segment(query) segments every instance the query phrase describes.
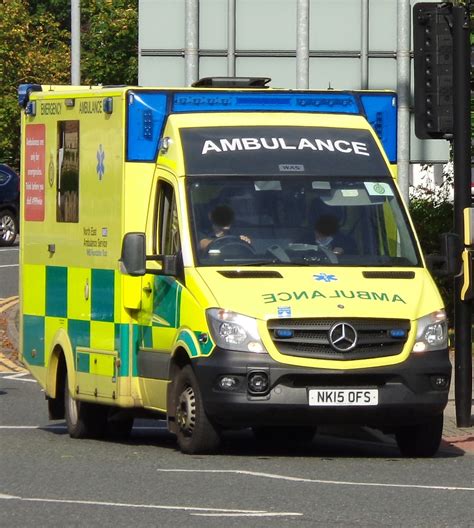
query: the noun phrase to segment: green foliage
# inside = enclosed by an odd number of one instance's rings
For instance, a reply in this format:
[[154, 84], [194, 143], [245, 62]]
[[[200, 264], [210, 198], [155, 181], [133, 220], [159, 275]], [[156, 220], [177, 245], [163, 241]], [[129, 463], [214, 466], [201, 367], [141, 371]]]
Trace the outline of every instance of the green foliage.
[[[454, 216], [453, 203], [449, 201], [434, 202], [432, 199], [425, 197], [412, 198], [410, 205], [410, 211], [420, 242], [424, 255], [432, 255], [440, 253], [440, 235], [452, 231], [453, 227]], [[454, 307], [453, 303], [454, 297], [454, 285], [452, 277], [442, 277], [434, 276], [435, 283], [436, 282], [444, 301], [450, 322], [453, 323], [454, 311]]]
[[82, 33], [83, 31], [81, 63], [83, 84], [119, 84], [136, 85], [138, 81], [138, 0], [118, 0], [97, 2], [96, 0], [82, 0], [81, 7]]
[[0, 64], [2, 81], [0, 91], [0, 161], [8, 163], [17, 169], [19, 165], [19, 134], [20, 110], [17, 101], [17, 88], [19, 84], [28, 82], [43, 83], [62, 83], [67, 82], [70, 67], [68, 45], [66, 44], [68, 36], [51, 14], [47, 12], [41, 12], [34, 16], [30, 16], [28, 9], [28, 3], [24, 0], [10, 0], [0, 5]]
[[[0, 3], [0, 161], [19, 169], [19, 144], [20, 110], [17, 100], [17, 88], [20, 83], [54, 84], [68, 84], [70, 80], [70, 0], [9, 0]], [[82, 84], [137, 84], [138, 68], [138, 0], [81, 0], [81, 72]]]

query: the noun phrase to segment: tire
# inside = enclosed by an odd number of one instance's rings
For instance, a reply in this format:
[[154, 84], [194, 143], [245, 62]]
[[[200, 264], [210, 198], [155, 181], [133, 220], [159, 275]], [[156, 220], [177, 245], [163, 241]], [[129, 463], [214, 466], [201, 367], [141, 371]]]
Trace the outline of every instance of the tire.
[[260, 447], [270, 448], [279, 447], [295, 447], [307, 445], [312, 441], [316, 431], [316, 427], [312, 426], [297, 426], [291, 427], [271, 426], [253, 427], [253, 433], [257, 442]]
[[0, 210], [0, 246], [11, 246], [15, 242], [18, 231], [18, 223], [17, 219], [14, 214], [7, 210]]
[[434, 456], [438, 450], [441, 442], [443, 426], [443, 414], [433, 417], [430, 421], [419, 424], [399, 428], [395, 433], [396, 440], [401, 453], [404, 457], [421, 457], [425, 458]]
[[179, 371], [174, 384], [174, 391], [173, 400], [176, 404], [174, 409], [177, 441], [180, 449], [183, 453], [188, 454], [209, 453], [215, 451], [218, 447], [220, 443], [220, 438], [217, 430], [209, 420], [204, 409], [201, 393], [194, 373], [190, 365], [187, 365]]
[[101, 438], [105, 433], [107, 422], [108, 408], [86, 402], [79, 401], [72, 397], [69, 390], [67, 380], [65, 383], [64, 395], [65, 417], [68, 432], [71, 438]]

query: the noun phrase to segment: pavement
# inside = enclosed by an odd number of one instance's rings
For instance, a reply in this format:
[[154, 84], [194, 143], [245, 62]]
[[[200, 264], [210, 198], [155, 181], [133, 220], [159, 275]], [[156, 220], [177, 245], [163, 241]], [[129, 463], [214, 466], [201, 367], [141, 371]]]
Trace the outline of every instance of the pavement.
[[[19, 326], [19, 312], [18, 297], [11, 297], [7, 299], [0, 299], [0, 373], [19, 373], [27, 371], [18, 360]], [[442, 444], [440, 449], [448, 454], [467, 454], [474, 455], [474, 415], [471, 415], [470, 427], [458, 427], [456, 419], [455, 394], [454, 395], [455, 380], [451, 384], [447, 406], [444, 415], [443, 437]], [[361, 439], [378, 442], [395, 443], [395, 438], [364, 427], [364, 431], [357, 432]], [[454, 353], [451, 353], [451, 362], [454, 366]], [[354, 435], [354, 431], [352, 428], [347, 434]], [[474, 388], [474, 366], [472, 373]]]

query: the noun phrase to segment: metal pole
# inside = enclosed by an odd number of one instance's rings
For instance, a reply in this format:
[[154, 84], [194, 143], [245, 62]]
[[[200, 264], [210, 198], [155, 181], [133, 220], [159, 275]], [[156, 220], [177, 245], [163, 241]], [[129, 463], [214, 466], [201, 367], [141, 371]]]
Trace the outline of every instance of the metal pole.
[[199, 0], [186, 0], [185, 5], [185, 48], [184, 52], [185, 64], [185, 85], [189, 86], [199, 78]]
[[397, 82], [398, 104], [397, 158], [398, 178], [398, 183], [402, 197], [408, 204], [409, 196], [409, 175], [410, 153], [410, 32], [411, 12], [409, 0], [398, 0], [397, 9]]
[[[454, 169], [454, 217], [455, 231], [464, 241], [464, 224], [463, 215], [464, 209], [470, 207], [471, 202], [470, 195], [470, 152], [471, 142], [470, 133], [471, 129], [470, 118], [470, 42], [468, 13], [464, 7], [456, 6], [453, 9], [453, 79], [454, 95], [453, 99], [454, 129], [454, 147], [453, 151]], [[455, 337], [455, 385], [456, 417], [458, 427], [469, 427], [471, 423], [472, 387], [472, 337], [471, 333], [472, 315], [472, 302], [461, 300], [461, 291], [464, 277], [455, 277], [455, 319], [454, 323]]]
[[361, 0], [361, 89], [368, 90], [368, 63], [369, 41], [369, 32], [368, 28], [369, 24], [369, 0]]
[[71, 0], [71, 85], [80, 85], [81, 81], [80, 76], [80, 62], [81, 58], [80, 41], [80, 0]]
[[297, 88], [307, 89], [309, 86], [309, 0], [298, 0], [297, 5], [297, 36], [296, 59], [296, 82]]
[[227, 66], [227, 70], [228, 76], [233, 77], [235, 76], [236, 68], [236, 59], [235, 55], [236, 39], [236, 7], [235, 0], [228, 0], [228, 43]]

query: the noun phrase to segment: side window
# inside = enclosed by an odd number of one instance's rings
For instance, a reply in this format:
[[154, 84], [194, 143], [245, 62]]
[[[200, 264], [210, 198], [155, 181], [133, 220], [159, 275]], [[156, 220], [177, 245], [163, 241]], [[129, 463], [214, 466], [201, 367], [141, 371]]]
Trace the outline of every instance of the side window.
[[57, 164], [57, 195], [56, 218], [57, 222], [79, 222], [79, 121], [58, 121]]
[[178, 214], [175, 194], [172, 186], [165, 182], [161, 182], [159, 190], [158, 211], [158, 227], [159, 243], [158, 250], [160, 254], [172, 255], [178, 253], [181, 248], [179, 229]]

